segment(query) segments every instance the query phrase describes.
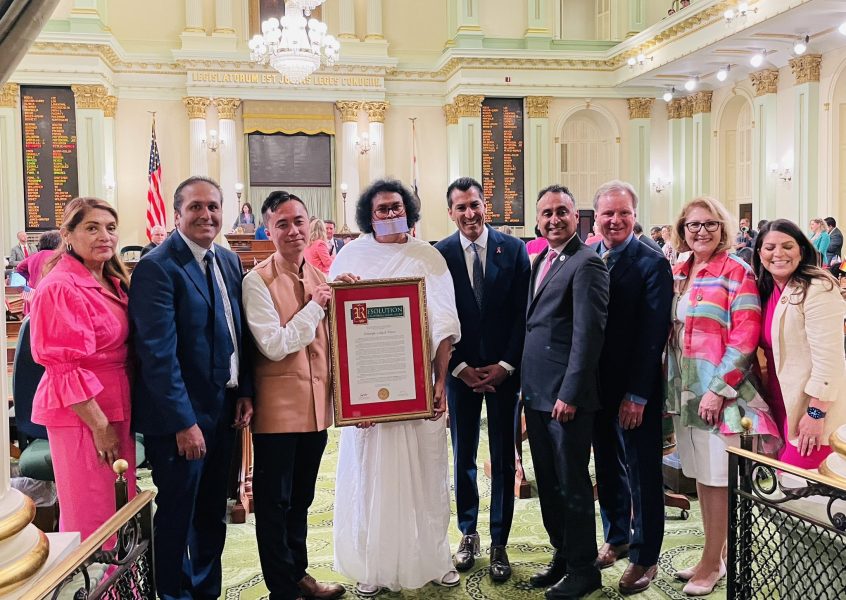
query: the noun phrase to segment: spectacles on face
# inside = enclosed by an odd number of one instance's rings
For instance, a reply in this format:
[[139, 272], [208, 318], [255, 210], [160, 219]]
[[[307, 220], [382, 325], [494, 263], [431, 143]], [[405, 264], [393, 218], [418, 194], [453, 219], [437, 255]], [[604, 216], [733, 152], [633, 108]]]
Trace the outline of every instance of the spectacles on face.
[[714, 232], [718, 230], [721, 226], [721, 222], [717, 221], [707, 221], [703, 222], [695, 221], [685, 223], [685, 226], [688, 231], [692, 233], [697, 233], [704, 227], [707, 232]]
[[405, 207], [404, 203], [400, 202], [390, 205], [384, 205], [380, 206], [373, 211], [373, 214], [378, 217], [383, 219], [389, 217], [391, 212], [396, 216], [401, 216], [405, 214]]

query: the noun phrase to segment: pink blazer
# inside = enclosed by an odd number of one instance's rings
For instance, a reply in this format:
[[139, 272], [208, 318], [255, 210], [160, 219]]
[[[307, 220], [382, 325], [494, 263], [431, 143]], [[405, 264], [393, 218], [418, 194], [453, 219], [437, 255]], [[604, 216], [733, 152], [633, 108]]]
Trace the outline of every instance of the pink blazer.
[[33, 403], [32, 421], [47, 426], [82, 426], [82, 422], [72, 409], [72, 405], [94, 398], [110, 422], [130, 420], [130, 390], [127, 354], [129, 329], [127, 295], [121, 288], [117, 279], [112, 280], [118, 291], [118, 298], [102, 287], [78, 260], [65, 254], [54, 269], [41, 280], [33, 304], [30, 317], [32, 355], [36, 362], [44, 366], [46, 371], [38, 386]]
[[326, 242], [322, 240], [316, 240], [305, 248], [304, 256], [305, 260], [326, 275], [329, 271], [331, 265], [333, 261], [333, 257], [329, 254]]

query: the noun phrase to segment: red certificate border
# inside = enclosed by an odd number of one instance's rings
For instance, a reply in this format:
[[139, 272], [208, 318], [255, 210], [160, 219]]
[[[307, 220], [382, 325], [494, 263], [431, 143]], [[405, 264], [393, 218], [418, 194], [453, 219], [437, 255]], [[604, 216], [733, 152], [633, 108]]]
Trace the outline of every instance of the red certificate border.
[[[423, 278], [403, 278], [362, 281], [353, 284], [341, 283], [332, 283], [333, 292], [329, 311], [330, 323], [335, 426], [346, 426], [366, 421], [385, 422], [434, 417], [434, 410], [428, 324], [425, 299], [425, 282]], [[345, 302], [388, 299], [407, 298], [409, 302], [414, 372], [415, 398], [370, 403], [363, 405], [351, 405], [346, 320], [343, 313]]]

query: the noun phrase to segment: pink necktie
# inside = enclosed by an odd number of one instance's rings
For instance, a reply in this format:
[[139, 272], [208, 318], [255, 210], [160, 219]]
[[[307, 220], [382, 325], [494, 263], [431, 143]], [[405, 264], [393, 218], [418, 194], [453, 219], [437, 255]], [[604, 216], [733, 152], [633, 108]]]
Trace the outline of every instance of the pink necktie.
[[539, 283], [542, 283], [547, 275], [553, 263], [558, 255], [554, 250], [550, 250], [539, 277]]

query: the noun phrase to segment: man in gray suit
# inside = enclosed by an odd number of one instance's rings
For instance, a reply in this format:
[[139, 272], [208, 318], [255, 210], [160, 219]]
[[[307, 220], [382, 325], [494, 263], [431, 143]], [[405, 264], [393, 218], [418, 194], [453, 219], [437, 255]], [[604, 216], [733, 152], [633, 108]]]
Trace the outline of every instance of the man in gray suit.
[[14, 267], [33, 254], [37, 251], [34, 246], [28, 243], [27, 238], [27, 234], [23, 231], [19, 231], [17, 235], [18, 244], [11, 248], [9, 259], [9, 266]]
[[550, 246], [535, 259], [529, 293], [525, 343], [521, 369], [527, 428], [537, 482], [543, 522], [555, 552], [549, 567], [534, 575], [529, 582], [535, 587], [547, 587], [546, 598], [550, 600], [577, 598], [601, 588], [601, 575], [594, 564], [597, 554], [593, 492], [588, 468], [594, 417], [599, 406], [597, 379], [598, 362], [603, 345], [609, 295], [609, 274], [601, 258], [580, 240], [577, 234], [578, 214], [573, 196], [565, 186], [553, 185], [540, 192], [537, 205], [537, 225]]

